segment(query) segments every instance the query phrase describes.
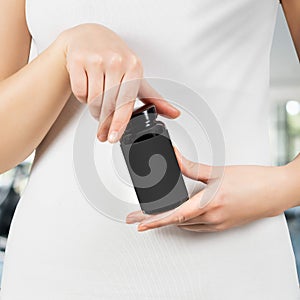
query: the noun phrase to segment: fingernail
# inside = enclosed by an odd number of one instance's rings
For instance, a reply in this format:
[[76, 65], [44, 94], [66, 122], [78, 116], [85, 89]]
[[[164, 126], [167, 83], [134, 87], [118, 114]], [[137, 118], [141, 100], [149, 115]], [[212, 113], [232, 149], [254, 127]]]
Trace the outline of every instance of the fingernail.
[[138, 231], [143, 231], [147, 229], [147, 226], [139, 225], [138, 227]]
[[116, 131], [114, 131], [110, 133], [108, 138], [109, 142], [113, 143], [117, 142], [118, 134], [118, 132]]
[[105, 141], [107, 136], [104, 134], [100, 134], [98, 137], [99, 140], [101, 141]]
[[132, 217], [127, 217], [126, 220], [127, 223], [134, 223], [134, 218]]
[[180, 114], [180, 110], [175, 107], [171, 105], [170, 104], [171, 109], [175, 112]]

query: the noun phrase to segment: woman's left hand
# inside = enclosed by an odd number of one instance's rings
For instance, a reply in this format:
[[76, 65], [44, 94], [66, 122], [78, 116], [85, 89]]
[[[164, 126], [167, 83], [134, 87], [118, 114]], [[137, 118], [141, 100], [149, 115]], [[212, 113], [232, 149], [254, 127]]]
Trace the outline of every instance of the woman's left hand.
[[[284, 189], [288, 177], [285, 166], [280, 167], [266, 166], [255, 166], [245, 165], [224, 167], [221, 178], [211, 178], [212, 167], [207, 165], [192, 162], [185, 158], [175, 149], [177, 157], [182, 173], [186, 176], [195, 180], [202, 181], [208, 185], [204, 189], [175, 209], [170, 211], [153, 215], [144, 214], [141, 210], [129, 214], [126, 219], [128, 224], [139, 222], [138, 230], [143, 231], [169, 225], [175, 225], [183, 229], [201, 232], [220, 231], [244, 224], [261, 218], [277, 216], [285, 211], [288, 207], [288, 203]], [[214, 195], [212, 199], [203, 201], [209, 195], [208, 191], [212, 191]]]

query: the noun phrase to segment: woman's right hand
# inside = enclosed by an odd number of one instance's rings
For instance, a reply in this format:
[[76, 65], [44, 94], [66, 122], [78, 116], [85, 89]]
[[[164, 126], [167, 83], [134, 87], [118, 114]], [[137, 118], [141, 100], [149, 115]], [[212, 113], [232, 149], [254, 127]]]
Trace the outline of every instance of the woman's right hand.
[[[141, 61], [138, 56], [134, 53], [118, 35], [104, 26], [96, 24], [83, 24], [64, 31], [59, 37], [63, 40], [64, 49], [66, 60], [66, 67], [69, 73], [72, 92], [80, 102], [88, 104], [91, 113], [99, 122], [97, 137], [101, 141], [117, 142], [122, 135], [130, 119], [135, 101], [137, 97], [145, 103], [154, 103], [159, 113], [172, 118], [176, 118], [180, 113], [178, 110], [166, 101], [161, 99], [161, 97], [143, 78], [143, 69]], [[149, 92], [156, 97], [148, 98]]]

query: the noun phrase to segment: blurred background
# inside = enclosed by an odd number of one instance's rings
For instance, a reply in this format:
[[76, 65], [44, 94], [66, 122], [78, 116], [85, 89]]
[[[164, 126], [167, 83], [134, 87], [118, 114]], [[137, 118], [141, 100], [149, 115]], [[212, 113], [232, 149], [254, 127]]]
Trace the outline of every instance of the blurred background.
[[[272, 156], [274, 164], [279, 165], [285, 164], [293, 159], [300, 151], [300, 65], [288, 29], [282, 10], [279, 11], [271, 56], [271, 80], [270, 84], [271, 110], [271, 114], [270, 135], [273, 146], [273, 151]], [[34, 155], [33, 153], [29, 158], [12, 170], [0, 175], [0, 282], [1, 277], [3, 262], [5, 255], [5, 247], [11, 221], [20, 196], [26, 186], [27, 181]], [[300, 207], [288, 209], [285, 213], [287, 219], [297, 263], [299, 282], [300, 280]], [[34, 56], [34, 50], [32, 56]]]

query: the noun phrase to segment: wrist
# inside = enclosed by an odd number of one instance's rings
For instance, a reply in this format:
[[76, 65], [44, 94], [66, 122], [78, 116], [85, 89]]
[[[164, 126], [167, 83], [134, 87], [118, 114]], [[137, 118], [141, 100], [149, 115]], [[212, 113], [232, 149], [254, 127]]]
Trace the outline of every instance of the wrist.
[[55, 41], [54, 41], [52, 45], [56, 50], [60, 52], [61, 56], [61, 57], [64, 61], [64, 65], [66, 65], [67, 50], [68, 38], [68, 31], [70, 30], [66, 30], [62, 32], [61, 32], [57, 37]]
[[299, 182], [300, 166], [299, 161], [297, 162], [293, 161], [285, 165], [278, 167], [277, 166], [282, 182], [282, 188], [284, 192], [283, 195], [285, 197], [286, 209], [298, 206], [300, 205], [300, 197]]
[[281, 214], [290, 207], [291, 203], [288, 203], [287, 188], [288, 175], [286, 169], [282, 167], [273, 166], [265, 167], [265, 173], [262, 179], [262, 192], [265, 198], [263, 199], [266, 201], [268, 209], [268, 216], [276, 216]]
[[66, 64], [66, 47], [65, 36], [61, 33], [56, 39], [49, 47], [45, 52], [47, 53], [49, 59], [53, 62], [53, 66], [56, 66], [57, 72], [62, 78], [67, 88], [66, 92], [71, 95], [71, 86], [70, 82], [69, 73]]

